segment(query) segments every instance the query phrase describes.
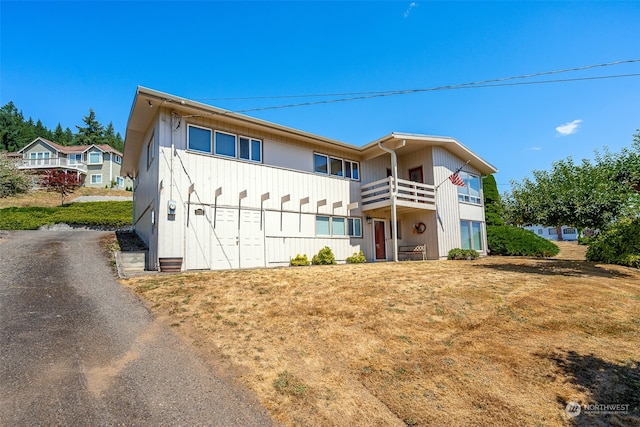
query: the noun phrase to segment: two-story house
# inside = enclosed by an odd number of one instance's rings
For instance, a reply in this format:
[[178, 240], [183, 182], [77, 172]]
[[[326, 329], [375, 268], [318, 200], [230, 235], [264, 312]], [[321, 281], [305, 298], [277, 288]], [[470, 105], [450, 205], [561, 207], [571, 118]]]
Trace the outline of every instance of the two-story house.
[[[329, 245], [340, 262], [361, 249], [369, 262], [402, 259], [402, 248], [425, 245], [427, 259], [444, 259], [451, 248], [470, 248], [486, 254], [486, 239], [481, 178], [498, 170], [453, 138], [399, 133], [394, 133], [359, 147], [145, 88], [139, 87], [135, 96], [126, 131], [122, 173], [134, 177], [134, 204], [133, 223], [136, 231], [149, 247], [149, 267], [156, 270], [162, 257], [182, 259], [182, 270], [286, 266], [296, 254], [312, 255]], [[457, 175], [464, 185], [454, 185], [453, 174], [461, 168]]]
[[122, 189], [133, 185], [130, 180], [121, 175], [122, 154], [107, 144], [93, 145], [63, 146], [43, 138], [39, 137], [15, 153], [17, 168], [39, 171], [58, 169], [76, 173], [83, 181], [85, 186], [96, 187], [103, 187], [107, 186]]

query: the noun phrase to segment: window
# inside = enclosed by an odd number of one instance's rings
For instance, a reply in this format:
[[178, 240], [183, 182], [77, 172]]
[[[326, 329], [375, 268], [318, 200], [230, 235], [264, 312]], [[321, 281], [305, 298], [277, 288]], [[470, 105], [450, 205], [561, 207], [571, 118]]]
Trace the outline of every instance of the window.
[[318, 173], [327, 174], [328, 174], [328, 156], [314, 153], [314, 172]]
[[337, 236], [345, 236], [346, 234], [345, 223], [345, 218], [343, 218], [333, 217], [331, 222], [332, 224], [332, 235]]
[[537, 231], [539, 235], [542, 235], [543, 233], [543, 229], [538, 229], [538, 231]]
[[90, 152], [89, 155], [89, 164], [101, 164], [103, 161], [102, 153], [98, 152]]
[[242, 159], [249, 160], [257, 162], [261, 162], [262, 141], [255, 139], [244, 137], [239, 137], [239, 158]]
[[347, 221], [347, 233], [349, 236], [356, 237], [361, 237], [362, 235], [361, 219], [359, 218], [348, 218]]
[[331, 157], [330, 160], [330, 171], [331, 175], [340, 177], [344, 176], [343, 167], [343, 163], [342, 159]]
[[481, 226], [480, 222], [471, 221], [467, 221], [463, 220], [461, 223], [461, 245], [462, 249], [482, 250]]
[[147, 145], [147, 170], [153, 162], [155, 156], [154, 149], [154, 135], [152, 135]]
[[211, 153], [212, 142], [211, 139], [211, 130], [199, 127], [188, 125], [188, 148], [191, 150], [209, 153]]
[[115, 162], [115, 163], [120, 164], [121, 164], [122, 160], [122, 157], [118, 155], [113, 154]]
[[30, 161], [30, 165], [48, 165], [49, 163], [50, 156], [50, 152], [34, 152], [30, 153], [30, 159], [35, 160], [31, 162]]
[[548, 229], [549, 235], [557, 235], [557, 229], [555, 228], [550, 228]]
[[116, 178], [116, 182], [118, 187], [124, 187], [124, 178], [119, 176], [117, 177]]
[[326, 216], [316, 216], [316, 235], [330, 235], [330, 217]]
[[326, 236], [343, 237], [347, 236], [354, 237], [362, 237], [362, 227], [361, 218], [352, 218], [323, 216], [319, 215], [316, 218], [316, 235], [321, 236]]
[[355, 180], [359, 180], [359, 163], [352, 161], [330, 156], [324, 154], [314, 153], [314, 173], [327, 174], [336, 177], [340, 177]]
[[94, 184], [101, 184], [102, 182], [102, 175], [100, 174], [92, 174], [91, 177], [91, 183]]
[[576, 229], [574, 228], [566, 228], [562, 230], [562, 233], [567, 235], [570, 234], [577, 234]]
[[479, 176], [472, 175], [466, 172], [458, 172], [465, 185], [464, 187], [458, 185], [458, 191], [459, 201], [461, 201], [476, 204], [481, 204], [480, 189], [480, 180]]
[[231, 157], [236, 157], [236, 135], [215, 131], [215, 154]]
[[82, 154], [72, 154], [68, 155], [68, 163], [72, 165], [74, 164], [78, 164], [82, 163]]

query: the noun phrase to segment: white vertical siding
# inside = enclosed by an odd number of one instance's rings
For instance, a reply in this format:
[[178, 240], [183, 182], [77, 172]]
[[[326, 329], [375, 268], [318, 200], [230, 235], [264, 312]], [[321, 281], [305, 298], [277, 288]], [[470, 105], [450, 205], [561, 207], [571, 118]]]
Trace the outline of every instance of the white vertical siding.
[[[461, 247], [460, 220], [461, 220], [460, 205], [458, 198], [457, 187], [450, 182], [448, 178], [454, 171], [463, 166], [466, 161], [455, 156], [443, 148], [437, 147], [433, 147], [434, 179], [434, 184], [437, 185], [441, 184], [437, 191], [436, 198], [438, 221], [438, 247], [439, 251], [438, 255], [441, 259], [446, 257], [450, 249]], [[479, 175], [479, 172], [469, 165], [465, 165], [463, 170]], [[486, 229], [483, 222], [483, 236], [486, 236]], [[481, 205], [479, 209], [483, 209]]]

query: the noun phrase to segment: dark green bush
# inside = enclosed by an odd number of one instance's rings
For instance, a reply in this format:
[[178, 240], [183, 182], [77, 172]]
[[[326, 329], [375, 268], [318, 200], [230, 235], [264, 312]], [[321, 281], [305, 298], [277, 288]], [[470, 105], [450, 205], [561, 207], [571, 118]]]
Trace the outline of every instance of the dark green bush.
[[306, 254], [301, 255], [297, 254], [295, 258], [291, 258], [290, 261], [290, 266], [307, 266], [311, 264]]
[[589, 245], [594, 241], [595, 237], [596, 236], [591, 236], [589, 237], [578, 237], [578, 245], [584, 245], [588, 246]]
[[448, 251], [448, 260], [473, 260], [478, 258], [479, 254], [477, 251], [468, 249], [455, 248]]
[[85, 226], [120, 227], [131, 225], [132, 215], [132, 201], [107, 201], [101, 202], [75, 203], [57, 207], [11, 207], [0, 210], [0, 229], [9, 230], [28, 230], [37, 229], [44, 225], [64, 223], [71, 225]]
[[550, 257], [559, 254], [559, 247], [554, 243], [537, 235], [531, 231], [519, 227], [509, 226], [487, 226], [487, 234], [488, 248], [491, 255], [522, 256]]
[[320, 250], [318, 254], [317, 254], [312, 257], [312, 265], [329, 265], [336, 264], [335, 257], [332, 251], [329, 247], [325, 247]]
[[363, 251], [359, 251], [358, 253], [355, 253], [351, 256], [346, 258], [346, 262], [349, 263], [365, 263], [366, 259]]
[[591, 243], [586, 253], [586, 259], [589, 261], [623, 265], [638, 268], [640, 268], [640, 218], [634, 219], [625, 219], [615, 223], [612, 227], [605, 231], [600, 233]]

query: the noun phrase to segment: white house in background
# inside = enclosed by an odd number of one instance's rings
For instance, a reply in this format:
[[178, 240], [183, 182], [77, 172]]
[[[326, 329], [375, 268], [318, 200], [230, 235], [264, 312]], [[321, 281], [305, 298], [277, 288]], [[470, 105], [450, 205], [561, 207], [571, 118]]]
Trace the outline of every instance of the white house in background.
[[573, 227], [564, 226], [560, 227], [561, 238], [559, 238], [558, 233], [558, 227], [550, 227], [538, 225], [532, 225], [530, 226], [525, 226], [522, 228], [529, 230], [546, 239], [556, 241], [562, 240], [567, 241], [577, 241], [579, 236], [577, 228]]
[[[481, 176], [497, 172], [495, 168], [453, 138], [399, 133], [394, 133], [359, 147], [145, 88], [138, 87], [127, 124], [122, 173], [134, 178], [134, 229], [149, 247], [149, 267], [156, 270], [162, 258], [182, 258], [182, 270], [217, 269], [286, 266], [297, 253], [310, 256], [329, 245], [339, 262], [361, 249], [369, 262], [401, 259], [416, 252], [420, 259], [423, 244], [427, 259], [444, 259], [452, 248], [469, 248], [487, 254]], [[460, 167], [465, 187], [454, 185], [448, 178]]]
[[20, 169], [30, 170], [36, 172], [42, 172], [53, 169], [63, 170], [77, 174], [82, 180], [84, 185], [90, 187], [103, 187], [108, 186], [121, 189], [132, 186], [131, 180], [124, 177], [120, 173], [123, 154], [107, 144], [89, 145], [63, 146], [44, 138], [38, 137], [17, 152], [9, 154], [16, 160], [16, 166]]

